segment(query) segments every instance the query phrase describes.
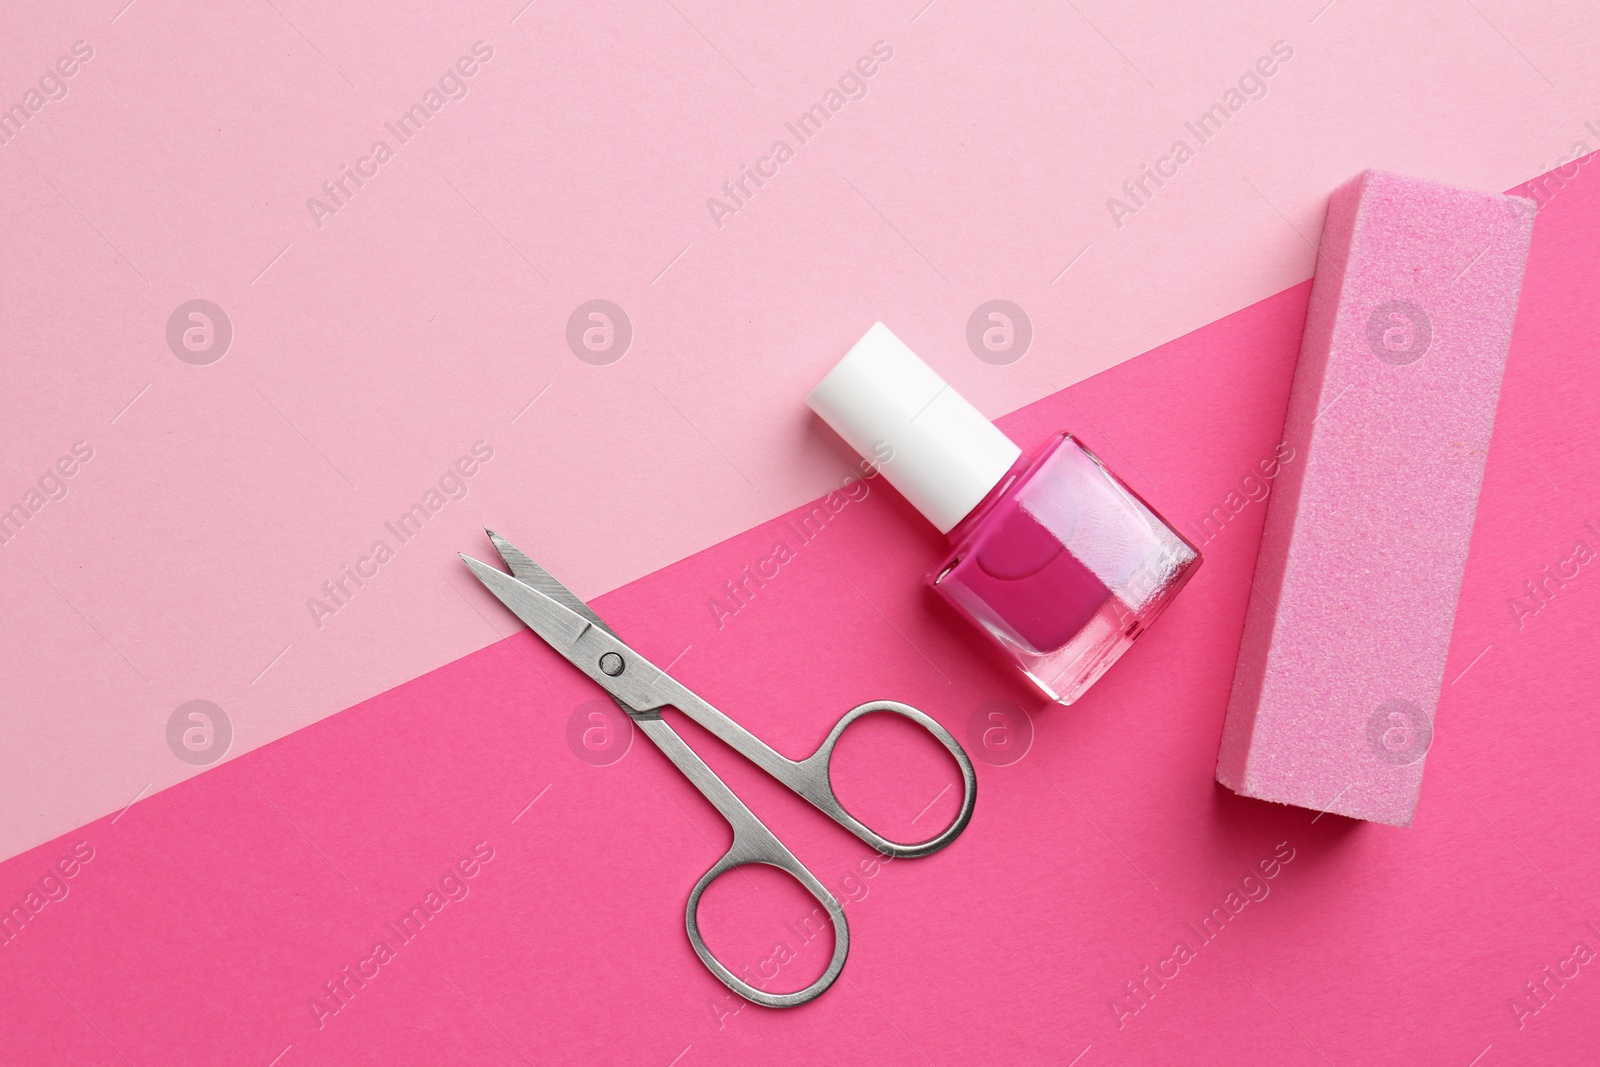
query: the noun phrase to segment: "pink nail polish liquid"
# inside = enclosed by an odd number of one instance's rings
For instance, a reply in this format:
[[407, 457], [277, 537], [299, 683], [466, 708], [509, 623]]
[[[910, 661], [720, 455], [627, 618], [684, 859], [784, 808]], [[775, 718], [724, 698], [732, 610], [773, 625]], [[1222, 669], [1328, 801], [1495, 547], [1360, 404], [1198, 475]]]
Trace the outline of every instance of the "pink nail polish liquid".
[[860, 340], [808, 398], [809, 405], [860, 453], [883, 458], [879, 471], [951, 540], [951, 552], [928, 573], [929, 583], [1052, 699], [1068, 705], [1084, 693], [1143, 633], [1197, 569], [1202, 559], [1196, 550], [1070, 434], [1055, 435], [1028, 457], [879, 322]]

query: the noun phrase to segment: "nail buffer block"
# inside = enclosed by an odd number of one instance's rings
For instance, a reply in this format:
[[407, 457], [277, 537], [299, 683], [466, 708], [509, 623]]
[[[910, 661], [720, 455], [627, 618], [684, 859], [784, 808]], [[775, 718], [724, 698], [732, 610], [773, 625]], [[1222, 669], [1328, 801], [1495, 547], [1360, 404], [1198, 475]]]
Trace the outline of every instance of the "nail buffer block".
[[1399, 826], [1411, 825], [1420, 789], [1532, 227], [1533, 202], [1368, 170], [1337, 190], [1330, 200], [1284, 435], [1302, 461], [1288, 466], [1269, 504], [1219, 756], [1217, 780], [1242, 795]]

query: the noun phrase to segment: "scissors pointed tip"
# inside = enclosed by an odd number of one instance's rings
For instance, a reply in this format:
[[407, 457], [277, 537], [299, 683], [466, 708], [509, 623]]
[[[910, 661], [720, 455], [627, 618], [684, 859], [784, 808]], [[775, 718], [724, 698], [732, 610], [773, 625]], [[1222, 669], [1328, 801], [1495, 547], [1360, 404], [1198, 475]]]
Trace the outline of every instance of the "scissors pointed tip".
[[522, 551], [486, 527], [485, 530], [511, 573], [507, 574], [496, 567], [482, 563], [463, 554], [462, 558], [485, 585], [504, 600], [499, 591], [507, 588], [506, 583], [523, 586], [578, 616], [589, 623], [611, 632], [609, 628], [591, 608]]
[[542, 591], [495, 567], [461, 553], [461, 557], [481, 583], [499, 600], [548, 643], [564, 654], [575, 640], [593, 625], [584, 615], [552, 598]]
[[489, 528], [484, 528], [486, 534], [501, 556], [512, 569], [513, 573], [517, 573], [517, 566], [526, 556], [506, 539]]

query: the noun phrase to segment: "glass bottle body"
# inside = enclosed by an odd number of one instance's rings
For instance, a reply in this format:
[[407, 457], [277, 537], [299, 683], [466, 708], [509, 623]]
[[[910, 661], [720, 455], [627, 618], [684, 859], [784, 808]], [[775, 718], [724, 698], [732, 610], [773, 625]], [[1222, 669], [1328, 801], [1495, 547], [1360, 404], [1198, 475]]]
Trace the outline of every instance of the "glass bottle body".
[[950, 534], [951, 551], [927, 576], [932, 587], [999, 646], [1002, 652], [1051, 698], [1066, 705], [1077, 699], [1122, 655], [1164, 609], [1200, 565], [1200, 553], [1069, 433], [1050, 437], [1036, 452], [1019, 460], [989, 494]]

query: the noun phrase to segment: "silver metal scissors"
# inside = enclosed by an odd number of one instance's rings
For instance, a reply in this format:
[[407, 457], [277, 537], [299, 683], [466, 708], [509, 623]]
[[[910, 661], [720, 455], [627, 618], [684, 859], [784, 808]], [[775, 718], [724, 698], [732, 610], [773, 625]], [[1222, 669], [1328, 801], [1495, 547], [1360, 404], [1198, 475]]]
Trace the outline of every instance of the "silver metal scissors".
[[[707, 968], [729, 988], [753, 1003], [776, 1008], [800, 1005], [823, 993], [841, 973], [850, 946], [847, 920], [838, 900], [765, 826], [660, 715], [665, 706], [678, 709], [880, 853], [895, 858], [925, 857], [949, 844], [968, 826], [976, 800], [975, 771], [965, 751], [944, 727], [920, 710], [893, 701], [872, 701], [853, 708], [839, 719], [815, 753], [796, 762], [781, 755], [625, 644], [595, 612], [535, 562], [504, 539], [486, 530], [511, 574], [463, 555], [463, 560], [489, 591], [555, 650], [606, 690], [639, 728], [726, 819], [734, 833], [731, 847], [694, 885], [687, 900], [686, 923], [690, 944]], [[835, 932], [833, 956], [825, 972], [807, 987], [791, 993], [768, 993], [744, 981], [715, 957], [701, 938], [696, 912], [703, 893], [716, 878], [735, 867], [762, 863], [781, 869], [797, 880], [828, 912]], [[930, 732], [958, 763], [965, 788], [959, 813], [950, 825], [934, 838], [911, 844], [892, 841], [871, 830], [843, 808], [832, 789], [830, 763], [839, 737], [856, 720], [879, 711], [901, 715]]]

